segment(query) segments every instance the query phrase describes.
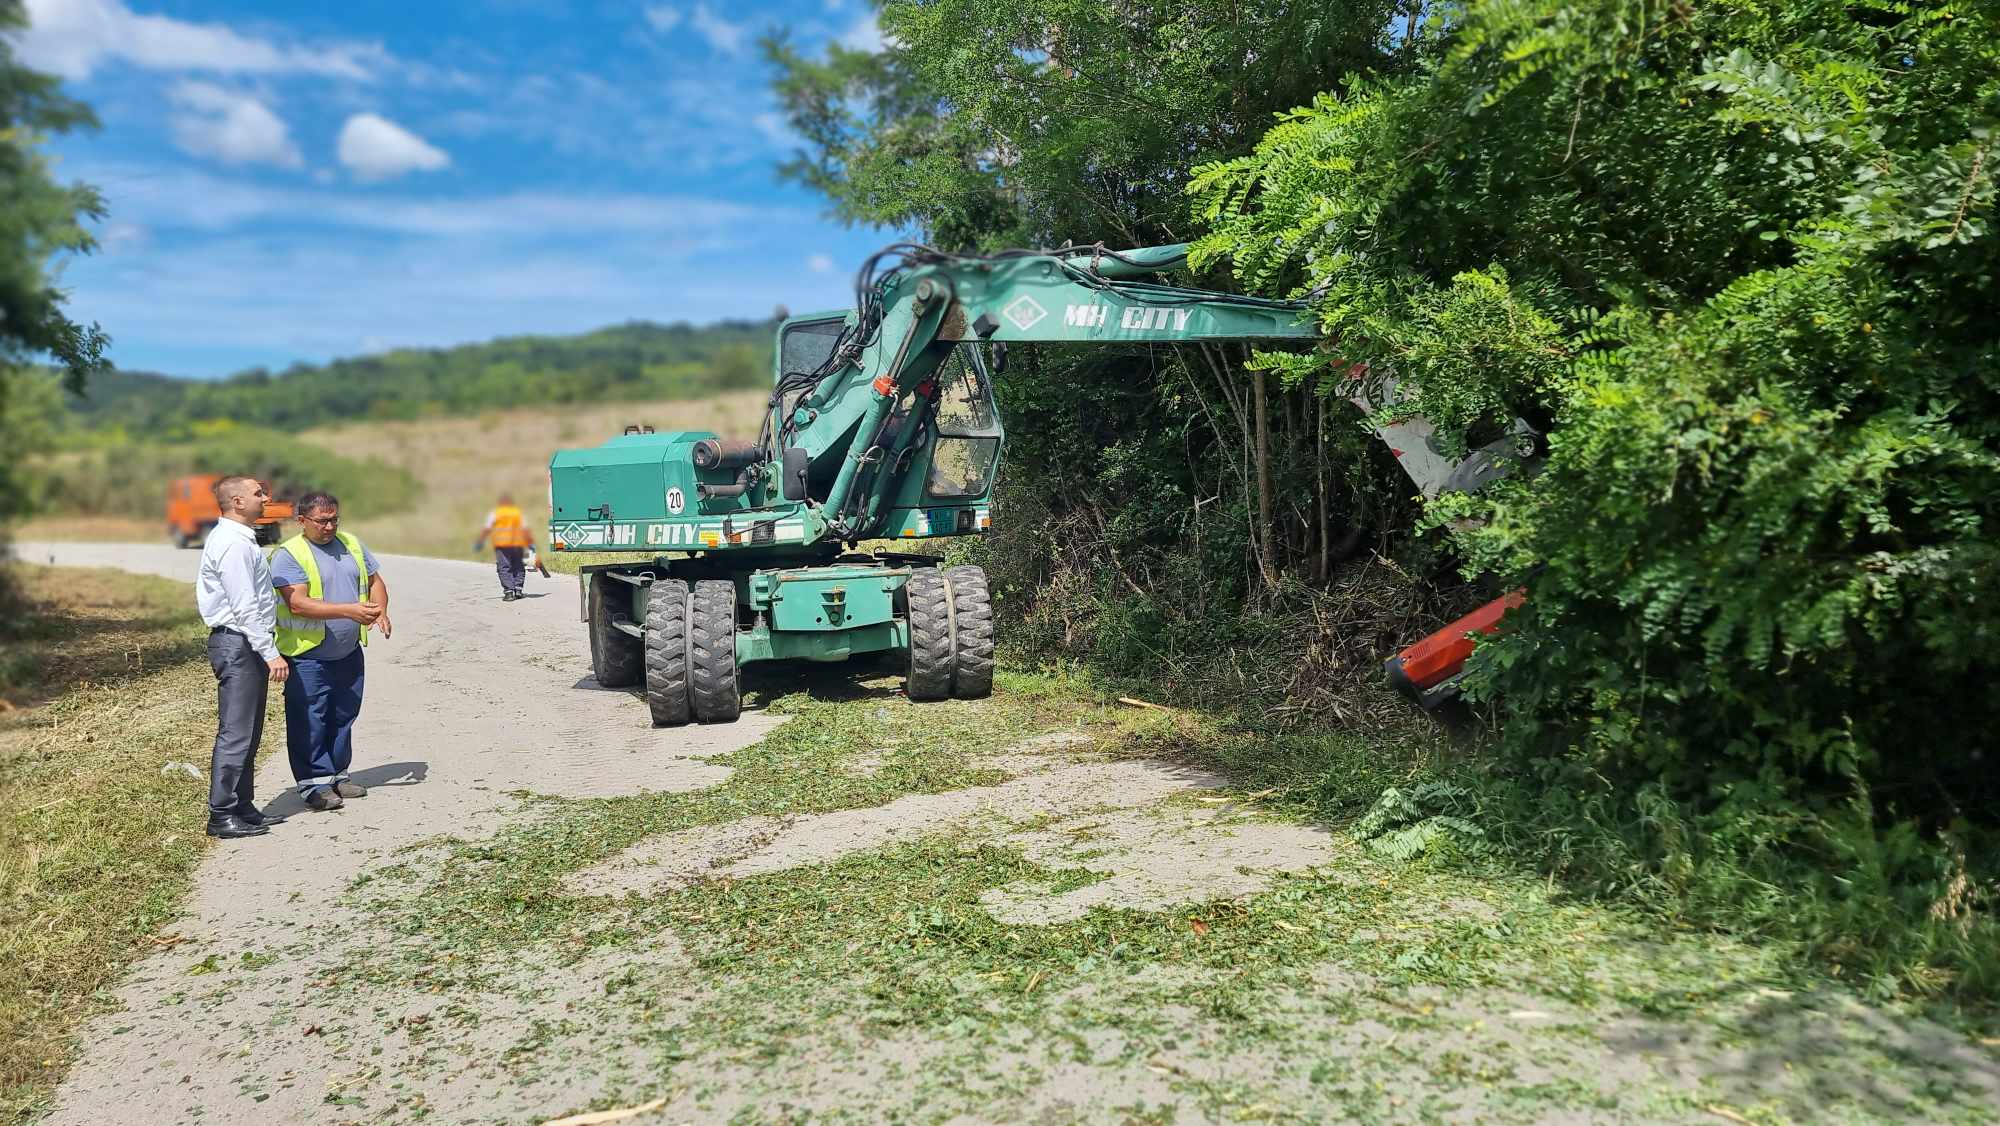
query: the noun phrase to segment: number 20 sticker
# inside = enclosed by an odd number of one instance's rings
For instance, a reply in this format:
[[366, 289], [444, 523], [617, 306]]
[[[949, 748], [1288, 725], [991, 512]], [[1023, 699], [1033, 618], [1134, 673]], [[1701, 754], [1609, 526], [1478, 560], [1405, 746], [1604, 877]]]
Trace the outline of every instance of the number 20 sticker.
[[669, 489], [666, 494], [666, 502], [669, 512], [676, 515], [681, 514], [685, 508], [685, 497], [682, 489], [676, 486]]

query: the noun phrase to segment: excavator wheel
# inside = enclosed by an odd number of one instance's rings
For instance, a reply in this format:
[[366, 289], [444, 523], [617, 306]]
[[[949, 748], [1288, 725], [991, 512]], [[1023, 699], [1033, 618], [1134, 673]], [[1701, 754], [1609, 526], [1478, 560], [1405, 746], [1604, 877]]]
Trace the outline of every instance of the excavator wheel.
[[962, 699], [978, 699], [991, 694], [994, 662], [994, 625], [989, 588], [983, 568], [968, 565], [950, 568], [946, 573], [953, 612], [952, 695]]
[[704, 723], [732, 722], [741, 714], [741, 696], [736, 655], [736, 587], [729, 580], [700, 580], [695, 584], [690, 621], [691, 700], [694, 719]]
[[954, 661], [951, 622], [951, 602], [944, 575], [933, 569], [911, 573], [904, 587], [909, 634], [906, 694], [911, 701], [933, 701], [945, 699], [951, 694]]
[[599, 685], [608, 688], [628, 687], [640, 680], [643, 650], [641, 641], [614, 627], [613, 622], [626, 616], [615, 609], [627, 595], [625, 583], [600, 573], [591, 575], [589, 636], [593, 675]]
[[644, 644], [645, 696], [654, 726], [676, 726], [686, 724], [691, 717], [691, 698], [689, 688], [690, 641], [689, 626], [691, 597], [686, 583], [679, 580], [661, 578], [649, 586]]

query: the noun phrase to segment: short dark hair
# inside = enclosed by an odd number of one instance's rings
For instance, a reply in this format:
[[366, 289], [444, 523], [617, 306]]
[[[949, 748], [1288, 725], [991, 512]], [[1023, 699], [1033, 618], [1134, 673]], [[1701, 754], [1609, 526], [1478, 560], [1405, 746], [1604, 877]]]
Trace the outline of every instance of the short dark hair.
[[226, 504], [229, 496], [235, 491], [235, 487], [244, 482], [256, 483], [256, 479], [248, 475], [238, 474], [230, 474], [222, 477], [214, 483], [211, 490], [218, 506]]
[[332, 494], [325, 491], [313, 491], [303, 494], [295, 508], [295, 512], [300, 515], [311, 513], [320, 508], [339, 508], [339, 500]]

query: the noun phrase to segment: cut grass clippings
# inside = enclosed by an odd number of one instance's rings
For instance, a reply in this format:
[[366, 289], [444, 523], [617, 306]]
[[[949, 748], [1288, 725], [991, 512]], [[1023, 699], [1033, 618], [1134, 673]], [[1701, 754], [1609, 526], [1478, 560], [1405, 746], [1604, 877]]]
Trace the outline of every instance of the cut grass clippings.
[[[1116, 1044], [1125, 1063], [1155, 1059], [1194, 1038], [1206, 1059], [1245, 1061], [1240, 1080], [1174, 1078], [1187, 1107], [1217, 1117], [1267, 1117], [1256, 1108], [1286, 1105], [1284, 1089], [1252, 1074], [1276, 1047], [1312, 1066], [1315, 1111], [1347, 1118], [1478, 1112], [1516, 1120], [1617, 1111], [1677, 1121], [1699, 1113], [1687, 1091], [1642, 1075], [1604, 1079], [1570, 1075], [1577, 1050], [1600, 1051], [1593, 1028], [1622, 1021], [1723, 1049], [1764, 1028], [1785, 1065], [1813, 1066], [1822, 985], [1783, 950], [1660, 928], [1643, 914], [1577, 900], [1496, 858], [1454, 854], [1447, 840], [1416, 863], [1383, 863], [1354, 840], [1337, 862], [1275, 880], [1265, 891], [1155, 913], [1107, 906], [1053, 926], [1018, 925], [994, 918], [982, 898], [999, 888], [1068, 887], [1095, 874], [1040, 868], [1002, 838], [970, 830], [933, 833], [795, 868], [610, 899], [569, 892], [566, 878], [649, 836], [760, 816], [821, 813], [991, 782], [981, 757], [1057, 728], [1092, 732], [1095, 752], [1232, 764], [1239, 801], [1269, 814], [1359, 810], [1369, 794], [1418, 774], [1441, 749], [1352, 738], [1275, 747], [1200, 715], [1125, 708], [1074, 683], [1007, 673], [994, 700], [918, 707], [815, 690], [771, 703], [794, 717], [759, 744], [717, 759], [735, 772], [709, 791], [558, 800], [487, 839], [421, 845], [422, 858], [371, 873], [356, 888], [376, 927], [355, 953], [355, 979], [470, 998], [522, 989], [519, 966], [639, 963], [661, 948], [685, 951], [691, 1008], [616, 977], [605, 980], [601, 1009], [568, 1009], [579, 1030], [599, 1021], [624, 1044], [656, 1046], [649, 1082], [617, 1093], [633, 1099], [660, 1094], [665, 1083], [714, 1084], [717, 1064], [783, 1070], [798, 1058], [856, 1061], [884, 1042], [922, 1048], [915, 1089], [839, 1108], [860, 1119], [881, 1111], [992, 1113], [1039, 1082], [1028, 1062], [1006, 1067], [1012, 1086], [968, 1088], [948, 1063], [1020, 1054], [1024, 1045], [1076, 1044], [1076, 1066], [1099, 1066], [1090, 1044]], [[1980, 1091], [1864, 1044], [1842, 1046], [1843, 1059], [1884, 1088], [1817, 1093], [1849, 1120], [1885, 1113], [1977, 1122]], [[551, 1064], [532, 1040], [504, 1060], [512, 1079], [526, 1083]], [[1530, 1036], [1510, 1025], [1552, 1018], [1542, 1004], [1564, 1013], [1556, 1028]], [[1330, 759], [1346, 761], [1345, 784], [1314, 783]], [[1756, 1119], [1789, 1119], [1801, 1102]]]
[[[0, 1121], [22, 1121], [43, 1107], [76, 1049], [71, 1034], [127, 963], [144, 952], [148, 936], [177, 912], [203, 851], [207, 757], [215, 723], [213, 679], [205, 657], [205, 635], [184, 583], [117, 572], [8, 564], [5, 584], [20, 603], [0, 619], [0, 774], [0, 967]], [[191, 764], [201, 777], [163, 768], [174, 761]]]

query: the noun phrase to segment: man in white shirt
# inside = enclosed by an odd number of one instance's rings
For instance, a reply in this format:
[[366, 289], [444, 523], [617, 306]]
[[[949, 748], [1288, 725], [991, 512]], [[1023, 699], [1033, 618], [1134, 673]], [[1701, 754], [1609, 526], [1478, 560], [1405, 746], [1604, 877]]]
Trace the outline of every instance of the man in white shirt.
[[257, 544], [253, 527], [269, 496], [258, 480], [233, 474], [212, 486], [222, 518], [207, 535], [196, 581], [197, 608], [210, 632], [206, 648], [218, 685], [218, 729], [212, 756], [207, 835], [230, 839], [262, 835], [277, 818], [265, 818], [254, 805], [254, 758], [262, 739], [269, 682], [283, 682], [290, 672], [275, 643], [276, 603], [269, 566]]

